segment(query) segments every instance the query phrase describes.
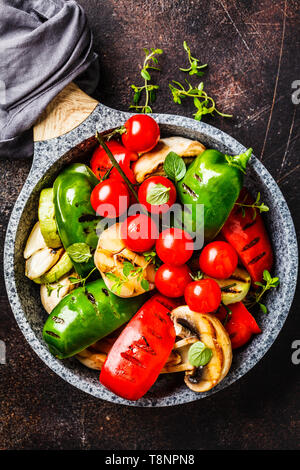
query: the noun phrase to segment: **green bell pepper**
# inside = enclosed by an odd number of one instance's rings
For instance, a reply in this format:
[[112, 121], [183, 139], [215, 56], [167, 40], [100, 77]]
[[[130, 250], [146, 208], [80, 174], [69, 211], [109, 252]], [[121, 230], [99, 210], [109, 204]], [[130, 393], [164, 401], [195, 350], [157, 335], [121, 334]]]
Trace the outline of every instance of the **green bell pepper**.
[[[85, 243], [93, 249], [97, 247], [98, 238], [96, 231], [96, 226], [101, 219], [97, 216], [91, 205], [90, 200], [91, 193], [93, 189], [99, 181], [87, 166], [78, 162], [67, 167], [59, 174], [54, 183], [54, 194], [55, 216], [60, 238], [65, 249], [75, 243]], [[75, 270], [80, 276], [85, 277], [95, 266], [92, 256], [87, 262], [80, 263], [72, 260]]]
[[230, 156], [215, 150], [210, 149], [206, 150], [193, 161], [188, 168], [184, 178], [177, 183], [177, 192], [180, 199], [183, 204], [191, 204], [190, 209], [184, 209], [184, 224], [186, 230], [195, 233], [203, 228], [203, 221], [195, 219], [197, 215], [196, 206], [203, 203], [204, 209], [204, 238], [205, 242], [210, 241], [216, 237], [229, 215], [238, 197], [243, 185], [243, 176], [245, 172], [247, 163], [252, 153], [252, 149], [248, 149], [245, 153], [235, 156]]
[[146, 300], [144, 295], [128, 298], [121, 298], [108, 291], [104, 282], [101, 278], [74, 290], [62, 299], [58, 305], [53, 309], [46, 322], [43, 329], [43, 337], [48, 345], [50, 352], [58, 358], [63, 359], [74, 355], [114, 331], [126, 322], [128, 322]]

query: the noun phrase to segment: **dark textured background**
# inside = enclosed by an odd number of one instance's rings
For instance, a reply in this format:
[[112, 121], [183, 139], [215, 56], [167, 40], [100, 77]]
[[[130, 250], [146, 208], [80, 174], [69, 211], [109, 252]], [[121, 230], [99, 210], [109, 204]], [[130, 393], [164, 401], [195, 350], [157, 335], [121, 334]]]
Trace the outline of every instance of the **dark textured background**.
[[[207, 120], [235, 137], [246, 146], [251, 146], [277, 181], [288, 202], [298, 231], [300, 227], [299, 207], [300, 143], [299, 132], [300, 108], [291, 103], [292, 81], [300, 78], [300, 27], [299, 1], [161, 0], [79, 0], [87, 13], [95, 38], [95, 46], [100, 55], [102, 75], [96, 97], [108, 106], [126, 110], [131, 99], [130, 84], [139, 82], [139, 65], [143, 58], [142, 47], [162, 47], [165, 53], [161, 60], [162, 72], [158, 79], [162, 88], [154, 111], [192, 115], [192, 106], [185, 104], [181, 107], [172, 103], [168, 88], [168, 80], [181, 77], [178, 68], [186, 63], [182, 43], [185, 38], [196, 56], [209, 63], [209, 71], [205, 79], [206, 88], [222, 110], [235, 114], [232, 120], [219, 119]], [[7, 342], [7, 365], [0, 365], [0, 449], [268, 449], [299, 449], [300, 435], [299, 420], [299, 368], [291, 363], [292, 341], [300, 338], [299, 323], [299, 295], [295, 300], [287, 322], [274, 345], [264, 359], [238, 383], [210, 398], [190, 404], [164, 409], [144, 409], [118, 406], [95, 399], [73, 388], [49, 370], [28, 346], [13, 317], [1, 278], [0, 311], [0, 338]], [[31, 162], [1, 160], [0, 209], [1, 249], [10, 212], [29, 171]]]

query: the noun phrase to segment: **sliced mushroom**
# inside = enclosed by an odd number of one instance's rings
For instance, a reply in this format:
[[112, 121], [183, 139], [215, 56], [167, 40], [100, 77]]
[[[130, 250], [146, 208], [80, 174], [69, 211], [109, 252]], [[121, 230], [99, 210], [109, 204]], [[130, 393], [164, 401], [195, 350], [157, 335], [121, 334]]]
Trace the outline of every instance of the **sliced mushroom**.
[[24, 258], [27, 259], [31, 257], [34, 253], [44, 248], [47, 248], [47, 246], [42, 235], [40, 228], [40, 224], [38, 221], [34, 226], [28, 238], [24, 251]]
[[177, 336], [184, 338], [195, 337], [212, 350], [212, 357], [208, 364], [201, 368], [191, 367], [188, 371], [186, 368], [185, 381], [186, 385], [195, 392], [202, 392], [207, 391], [216, 386], [227, 374], [230, 368], [232, 359], [232, 352], [231, 343], [228, 335], [222, 324], [215, 316], [208, 314], [203, 314], [191, 311], [188, 306], [180, 306], [173, 310], [171, 314]]
[[[100, 272], [105, 283], [109, 290], [111, 290], [117, 295], [121, 297], [130, 297], [140, 295], [146, 291], [142, 286], [142, 279], [147, 280], [149, 285], [149, 290], [154, 289], [155, 269], [153, 264], [146, 261], [144, 256], [136, 253], [126, 248], [120, 236], [120, 224], [115, 224], [104, 231], [99, 238], [98, 245], [94, 257], [95, 264]], [[126, 261], [131, 263], [136, 269], [131, 272], [126, 281], [123, 271], [124, 264]], [[118, 279], [122, 281], [119, 289], [114, 288]], [[111, 274], [117, 278], [112, 279], [110, 275]], [[142, 268], [142, 270], [136, 271], [138, 268]]]
[[29, 279], [33, 280], [40, 277], [44, 274], [58, 261], [64, 250], [62, 249], [43, 248], [37, 251], [26, 261], [25, 266], [25, 274]]
[[194, 336], [186, 337], [176, 342], [173, 348], [171, 355], [173, 354], [177, 357], [177, 361], [175, 362], [168, 360], [161, 372], [162, 373], [172, 373], [192, 370], [195, 368], [188, 362], [188, 353], [190, 346], [199, 339]]
[[177, 136], [173, 136], [165, 139], [161, 139], [153, 150], [142, 155], [133, 165], [133, 171], [138, 183], [142, 183], [147, 177], [157, 174], [164, 174], [163, 169], [163, 164], [165, 159], [169, 152], [173, 151], [183, 158], [188, 157], [195, 157], [202, 153], [205, 149], [205, 148], [200, 142]]
[[47, 285], [43, 284], [40, 288], [40, 292], [41, 300], [43, 306], [47, 312], [49, 314], [68, 293], [76, 287], [76, 284], [72, 283], [69, 279], [70, 276], [75, 277], [79, 277], [75, 272], [69, 274], [65, 276], [57, 282]]
[[[234, 272], [230, 278], [226, 279], [214, 279], [219, 285], [222, 289], [222, 302], [226, 305], [242, 301], [247, 294], [250, 288], [251, 284], [251, 277], [245, 269], [238, 267]], [[205, 279], [210, 277], [205, 275]], [[226, 285], [228, 287], [226, 290]]]

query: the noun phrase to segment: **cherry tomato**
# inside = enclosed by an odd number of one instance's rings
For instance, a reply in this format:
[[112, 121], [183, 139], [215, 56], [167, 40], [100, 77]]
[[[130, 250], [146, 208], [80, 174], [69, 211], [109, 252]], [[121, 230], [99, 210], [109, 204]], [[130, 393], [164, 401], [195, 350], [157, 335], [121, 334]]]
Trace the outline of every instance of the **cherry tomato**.
[[164, 213], [168, 211], [171, 206], [175, 203], [176, 199], [176, 190], [174, 185], [168, 178], [161, 176], [154, 176], [145, 180], [141, 185], [139, 189], [138, 194], [139, 202], [144, 205], [149, 212], [156, 214]]
[[144, 214], [138, 214], [129, 217], [122, 223], [121, 230], [121, 236], [127, 248], [133, 251], [138, 252], [143, 252], [148, 251], [154, 246], [155, 242], [158, 237], [158, 230], [157, 226], [153, 220], [148, 216]]
[[175, 298], [183, 296], [186, 286], [190, 283], [191, 279], [190, 274], [190, 270], [187, 265], [177, 266], [172, 266], [168, 264], [164, 264], [160, 266], [156, 273], [155, 280], [155, 284], [160, 293], [171, 298]]
[[169, 228], [164, 230], [160, 233], [159, 237], [156, 243], [156, 250], [157, 254], [161, 260], [165, 263], [175, 266], [179, 266], [185, 264], [192, 255], [193, 253], [193, 242], [192, 238], [188, 233], [181, 229], [177, 228]]
[[[111, 141], [106, 144], [124, 172], [128, 178], [132, 183], [136, 183], [136, 181], [133, 172], [130, 167], [130, 161], [138, 158], [137, 154], [128, 150], [124, 146], [119, 143], [115, 141]], [[91, 165], [91, 169], [98, 179], [102, 179], [107, 172], [113, 166], [106, 152], [102, 147], [98, 147], [94, 152], [90, 163]], [[123, 181], [122, 177], [116, 168], [113, 168], [108, 176], [111, 178], [116, 178]]]
[[217, 282], [212, 279], [201, 279], [201, 280], [190, 282], [187, 286], [184, 293], [185, 300], [190, 309], [197, 312], [206, 313], [212, 312], [218, 308], [221, 302], [221, 290]]
[[109, 218], [114, 218], [118, 217], [126, 211], [129, 205], [129, 193], [127, 188], [124, 183], [119, 183], [115, 180], [110, 178], [96, 185], [91, 194], [91, 205], [98, 215]]
[[155, 120], [148, 115], [139, 114], [131, 117], [126, 121], [125, 125], [126, 132], [122, 134], [122, 142], [125, 147], [130, 150], [139, 153], [144, 153], [149, 151], [155, 147], [160, 137], [160, 132], [159, 127]]
[[202, 251], [200, 255], [199, 262], [201, 271], [202, 271], [209, 276], [219, 279], [224, 279], [228, 278], [232, 275], [236, 268], [238, 263], [238, 256], [236, 252], [232, 246], [228, 243], [223, 241], [214, 241], [205, 246]]

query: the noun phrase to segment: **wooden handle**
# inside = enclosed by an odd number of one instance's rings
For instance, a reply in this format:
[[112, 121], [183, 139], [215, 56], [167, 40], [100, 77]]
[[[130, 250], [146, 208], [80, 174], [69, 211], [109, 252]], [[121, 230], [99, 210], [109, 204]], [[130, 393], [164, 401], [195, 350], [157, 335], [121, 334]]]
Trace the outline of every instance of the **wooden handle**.
[[74, 83], [70, 83], [54, 98], [44, 111], [34, 126], [34, 130], [33, 134], [35, 142], [46, 140], [60, 136], [70, 131], [81, 124], [92, 112], [98, 104], [98, 101], [90, 97], [85, 93], [76, 85]]

